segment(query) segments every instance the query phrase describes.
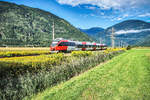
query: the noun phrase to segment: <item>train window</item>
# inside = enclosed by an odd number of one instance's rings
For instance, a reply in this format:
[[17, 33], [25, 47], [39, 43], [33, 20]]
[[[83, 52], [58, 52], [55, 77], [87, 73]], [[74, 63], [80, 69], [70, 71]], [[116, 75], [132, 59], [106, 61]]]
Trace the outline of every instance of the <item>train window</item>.
[[82, 48], [87, 48], [87, 45], [82, 45]]
[[65, 42], [61, 42], [58, 46], [65, 46], [67, 44]]
[[82, 48], [84, 46], [82, 44], [78, 44], [77, 46], [78, 48]]
[[90, 48], [90, 45], [87, 45], [88, 48]]
[[75, 43], [73, 42], [68, 42], [68, 46], [75, 46]]
[[53, 47], [57, 45], [57, 42], [52, 42], [51, 46]]
[[72, 46], [76, 46], [76, 44], [74, 43], [72, 43]]
[[76, 46], [79, 48], [87, 48], [87, 45], [79, 44]]
[[67, 42], [66, 41], [65, 46], [70, 46], [70, 44], [71, 43]]
[[93, 47], [98, 47], [95, 45], [93, 45]]
[[75, 43], [73, 42], [62, 42], [58, 45], [61, 46], [75, 46]]

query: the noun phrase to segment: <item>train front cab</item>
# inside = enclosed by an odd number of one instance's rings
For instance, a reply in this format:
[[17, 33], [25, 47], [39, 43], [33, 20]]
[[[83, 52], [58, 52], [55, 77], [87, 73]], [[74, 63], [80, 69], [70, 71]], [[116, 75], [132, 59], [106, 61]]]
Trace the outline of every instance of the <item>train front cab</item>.
[[57, 53], [58, 51], [56, 49], [57, 45], [58, 47], [58, 42], [52, 42], [52, 44], [50, 46], [50, 52], [53, 53]]
[[54, 50], [58, 52], [70, 52], [76, 50], [76, 45], [74, 41], [62, 40], [61, 41], [60, 40], [54, 48], [56, 48]]
[[60, 42], [59, 40], [57, 47], [56, 45], [56, 50], [59, 52], [67, 52], [67, 48], [69, 48], [67, 46], [68, 40], [61, 40]]

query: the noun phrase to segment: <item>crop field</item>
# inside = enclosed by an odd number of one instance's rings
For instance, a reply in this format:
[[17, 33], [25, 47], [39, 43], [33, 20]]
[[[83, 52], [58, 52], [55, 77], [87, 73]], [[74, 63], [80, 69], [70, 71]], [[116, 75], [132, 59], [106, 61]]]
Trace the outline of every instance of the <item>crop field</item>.
[[32, 48], [26, 47], [28, 48], [23, 47], [19, 48], [20, 47], [12, 47], [6, 48], [8, 47], [3, 48], [5, 47], [0, 47], [0, 58], [7, 57], [11, 57], [26, 56], [39, 55], [46, 54], [50, 54], [49, 48]]
[[51, 88], [47, 88], [44, 92], [39, 93], [31, 98], [33, 99], [31, 100], [149, 100], [150, 98], [150, 49], [148, 48], [140, 49], [142, 48], [137, 48], [128, 51], [124, 53], [101, 65], [99, 65], [84, 73], [72, 78], [72, 79], [66, 82], [64, 82], [56, 86]]
[[[51, 54], [47, 54], [39, 53], [39, 55], [33, 56], [34, 55], [27, 56], [23, 55], [19, 55], [19, 57], [15, 55], [7, 56], [9, 57], [4, 56], [0, 58], [0, 79], [1, 77], [0, 84], [0, 100], [10, 100], [8, 99], [15, 100], [20, 100], [26, 97], [31, 97], [31, 95], [35, 95], [35, 94], [44, 90], [49, 87], [55, 86], [55, 85], [67, 80], [68, 80], [74, 76], [78, 75], [83, 72], [99, 64], [112, 58], [117, 55], [123, 53], [127, 49], [123, 48], [109, 49], [111, 48], [108, 49], [104, 51], [94, 51], [96, 52], [88, 51], [74, 51], [68, 55], [64, 54], [65, 53]], [[4, 53], [9, 52], [13, 52], [17, 55], [17, 52], [30, 52], [30, 53], [34, 51], [38, 52], [42, 52], [45, 50], [35, 50], [31, 49], [27, 50], [22, 49], [22, 51], [18, 49], [11, 50], [7, 50], [0, 51]]]
[[25, 51], [23, 50], [29, 51], [30, 50], [35, 51], [39, 51], [44, 50], [45, 51], [49, 51], [50, 48], [46, 47], [0, 47], [0, 51], [23, 51], [21, 50]]

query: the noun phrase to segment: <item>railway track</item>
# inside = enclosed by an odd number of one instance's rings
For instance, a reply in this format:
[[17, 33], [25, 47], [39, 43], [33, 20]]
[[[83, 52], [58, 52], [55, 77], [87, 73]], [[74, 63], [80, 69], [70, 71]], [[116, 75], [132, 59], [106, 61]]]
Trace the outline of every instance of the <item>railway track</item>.
[[[12, 56], [6, 56], [0, 57], [0, 59], [7, 58], [20, 57], [26, 57], [35, 56], [46, 55], [50, 55], [55, 53], [46, 53], [44, 54], [36, 54], [24, 55]], [[64, 56], [69, 56], [71, 53], [72, 52], [63, 53], [66, 55]], [[91, 51], [94, 52], [101, 52], [105, 50], [94, 50], [96, 51]], [[58, 53], [62, 53], [64, 52], [60, 52]]]

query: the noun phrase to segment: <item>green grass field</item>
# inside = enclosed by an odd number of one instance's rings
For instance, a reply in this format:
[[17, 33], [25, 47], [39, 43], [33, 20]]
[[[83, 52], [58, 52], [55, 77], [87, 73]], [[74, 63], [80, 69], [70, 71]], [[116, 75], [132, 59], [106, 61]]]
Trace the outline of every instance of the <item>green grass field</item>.
[[48, 88], [48, 89], [41, 93], [40, 93], [32, 98], [34, 100], [150, 100], [150, 49], [133, 49], [122, 54], [105, 63], [94, 68], [84, 73], [77, 76], [66, 82], [60, 84], [52, 88]]

